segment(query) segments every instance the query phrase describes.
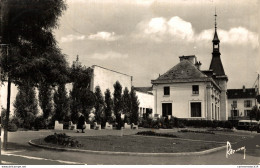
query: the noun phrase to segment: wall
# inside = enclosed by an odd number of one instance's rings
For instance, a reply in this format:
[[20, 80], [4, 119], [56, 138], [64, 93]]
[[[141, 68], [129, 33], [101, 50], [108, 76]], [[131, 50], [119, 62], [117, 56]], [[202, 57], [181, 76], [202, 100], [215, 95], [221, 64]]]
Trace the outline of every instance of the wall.
[[106, 89], [110, 89], [110, 90], [112, 97], [114, 92], [114, 88], [113, 85], [117, 82], [115, 81], [119, 81], [122, 87], [122, 94], [126, 86], [129, 90], [130, 92], [132, 85], [132, 77], [128, 75], [124, 74], [111, 70], [101, 67], [94, 65], [93, 67], [92, 65], [93, 71], [93, 72], [91, 84], [91, 91], [95, 92], [95, 87], [98, 86], [100, 86], [101, 91], [104, 97], [104, 91], [105, 93]]
[[[174, 84], [166, 84], [154, 85], [153, 87], [153, 91], [155, 98], [154, 97], [155, 103], [155, 114], [159, 114], [162, 115], [162, 103], [172, 103], [172, 115], [179, 118], [191, 118], [190, 115], [190, 102], [201, 102], [202, 106], [202, 117], [200, 118], [205, 118], [206, 114], [205, 113], [206, 109], [205, 102], [205, 96], [206, 92], [205, 91], [206, 87], [205, 83], [178, 83]], [[192, 85], [199, 85], [199, 95], [193, 95], [192, 92]], [[163, 90], [165, 86], [170, 86], [170, 95], [168, 96], [164, 96], [164, 90]]]
[[223, 120], [227, 120], [228, 118], [228, 104], [227, 100], [228, 102], [227, 95], [227, 80], [225, 79], [220, 79], [218, 80], [219, 84], [219, 85], [221, 89], [220, 101], [221, 99], [220, 105], [221, 103], [220, 110], [220, 115], [221, 113], [220, 119]]
[[[239, 110], [239, 115], [240, 117], [244, 117], [245, 116], [244, 111], [245, 110], [251, 110], [253, 109], [251, 108], [256, 105], [256, 99], [252, 98], [242, 98], [238, 99], [228, 99], [228, 117], [231, 117], [231, 113], [232, 107], [231, 109], [231, 104], [233, 104], [233, 101], [237, 101], [237, 106], [236, 110]], [[248, 107], [244, 107], [244, 101], [247, 100], [251, 100], [252, 102], [252, 107]], [[241, 114], [242, 112], [242, 116]]]
[[[153, 117], [154, 111], [154, 96], [150, 94], [137, 91], [136, 90], [136, 94], [138, 98], [139, 104], [140, 102], [139, 107], [139, 115], [143, 113], [144, 113], [145, 109], [152, 109], [153, 113], [152, 114]], [[143, 110], [141, 113], [140, 109]]]

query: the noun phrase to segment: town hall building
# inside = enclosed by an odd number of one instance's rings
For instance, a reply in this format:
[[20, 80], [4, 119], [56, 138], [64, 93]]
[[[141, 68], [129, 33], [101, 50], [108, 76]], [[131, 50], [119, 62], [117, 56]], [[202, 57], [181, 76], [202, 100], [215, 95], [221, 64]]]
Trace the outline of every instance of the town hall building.
[[227, 86], [228, 78], [224, 70], [221, 60], [220, 45], [219, 46], [220, 41], [218, 37], [216, 22], [215, 20], [215, 30], [212, 42], [213, 46], [212, 58], [209, 70], [200, 70], [201, 63], [197, 59], [196, 55], [184, 56], [180, 56], [180, 62], [161, 76], [156, 79], [151, 81], [154, 98], [154, 115], [166, 117], [172, 116], [180, 118], [191, 119], [220, 120], [228, 120], [227, 99]]

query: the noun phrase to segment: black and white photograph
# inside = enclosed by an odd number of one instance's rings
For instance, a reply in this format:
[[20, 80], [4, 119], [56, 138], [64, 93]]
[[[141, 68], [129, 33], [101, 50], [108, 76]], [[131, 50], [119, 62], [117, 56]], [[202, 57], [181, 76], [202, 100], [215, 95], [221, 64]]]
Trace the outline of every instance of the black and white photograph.
[[19, 166], [16, 168], [36, 167], [44, 165], [51, 167], [67, 166], [74, 167], [124, 165], [137, 165], [141, 166], [154, 165], [208, 167], [220, 165], [225, 167], [258, 168], [260, 164], [260, 53], [259, 47], [260, 27], [260, 0], [84, 0], [0, 0], [0, 150], [0, 168]]

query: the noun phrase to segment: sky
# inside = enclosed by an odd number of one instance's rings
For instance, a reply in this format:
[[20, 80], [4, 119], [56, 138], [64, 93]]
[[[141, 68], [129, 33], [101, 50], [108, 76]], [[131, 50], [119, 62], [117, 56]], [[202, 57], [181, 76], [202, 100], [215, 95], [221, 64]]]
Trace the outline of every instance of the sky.
[[[255, 81], [260, 71], [259, 34], [258, 16], [260, 16], [259, 3], [257, 0], [231, 0], [227, 1], [221, 0], [162, 0], [158, 1], [154, 0], [66, 0], [68, 7], [59, 20], [59, 27], [54, 32], [58, 44], [70, 64], [76, 59], [76, 55], [79, 55], [79, 60], [86, 66], [98, 65], [123, 73], [133, 76], [133, 85], [137, 87], [146, 86], [151, 86], [151, 80], [156, 79], [159, 75], [164, 73], [179, 62], [179, 56], [186, 55], [196, 55], [198, 60], [202, 63], [201, 70], [208, 70], [212, 56], [212, 42], [215, 22], [214, 20], [215, 8], [217, 13], [217, 28], [220, 44], [221, 59], [225, 72], [229, 79], [227, 85], [228, 89], [235, 88], [240, 88], [244, 85], [248, 88], [253, 87]], [[5, 107], [6, 101], [6, 86], [2, 86], [1, 91], [1, 105]], [[14, 100], [17, 90], [14, 85], [12, 88], [12, 101]]]
[[202, 63], [202, 70], [208, 70], [212, 56], [212, 42], [214, 30], [214, 20], [215, 8], [217, 13], [217, 29], [220, 41], [220, 47], [221, 57], [225, 72], [229, 79], [228, 84], [228, 88], [240, 88], [244, 85], [247, 87], [252, 87], [256, 79], [257, 75], [260, 71], [259, 39], [258, 12], [259, 5], [257, 0], [232, 0], [228, 1], [204, 0], [162, 0], [158, 1], [154, 0], [67, 0], [68, 8], [60, 19], [60, 26], [55, 32], [56, 38], [63, 53], [67, 55], [67, 59], [70, 64], [76, 59], [77, 54], [82, 64], [87, 66], [98, 65], [133, 76], [133, 82], [134, 86], [151, 86], [151, 80], [156, 79], [159, 75], [164, 73], [179, 62], [179, 56], [186, 55], [196, 55], [198, 60]]

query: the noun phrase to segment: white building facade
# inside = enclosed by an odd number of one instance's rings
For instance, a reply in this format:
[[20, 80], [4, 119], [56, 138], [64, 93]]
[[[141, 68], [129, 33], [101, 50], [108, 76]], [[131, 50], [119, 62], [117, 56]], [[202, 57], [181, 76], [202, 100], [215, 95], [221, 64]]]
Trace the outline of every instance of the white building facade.
[[103, 95], [105, 94], [106, 89], [109, 89], [112, 95], [114, 92], [114, 86], [113, 86], [117, 81], [121, 84], [122, 88], [122, 93], [126, 86], [130, 92], [132, 85], [132, 81], [133, 77], [129, 75], [125, 74], [112, 70], [100, 66], [94, 65], [91, 67], [93, 72], [92, 73], [91, 83], [90, 90], [94, 92], [95, 92], [95, 87], [98, 86], [99, 86]]
[[165, 117], [169, 116], [173, 116], [178, 118], [195, 119], [220, 120], [220, 99], [221, 89], [215, 82], [212, 78], [207, 76], [196, 67], [196, 56], [182, 56], [181, 62], [164, 74], [157, 79], [152, 81], [153, 86], [154, 104], [155, 114]]
[[245, 86], [244, 85], [242, 89], [228, 89], [228, 117], [231, 119], [247, 119], [251, 118], [249, 116], [253, 106], [259, 106], [259, 105], [256, 99], [258, 88], [245, 88]]

